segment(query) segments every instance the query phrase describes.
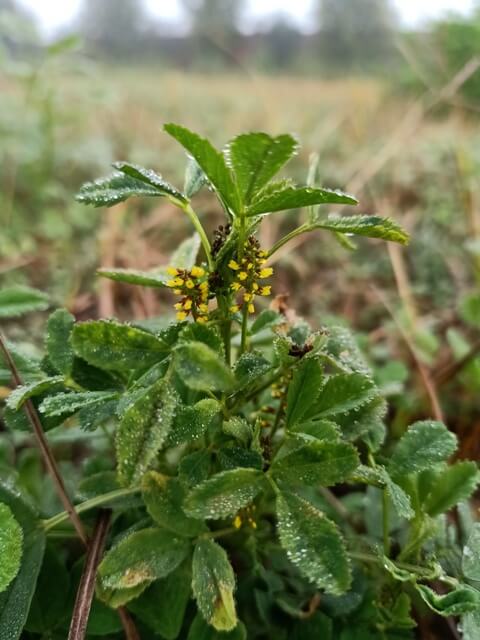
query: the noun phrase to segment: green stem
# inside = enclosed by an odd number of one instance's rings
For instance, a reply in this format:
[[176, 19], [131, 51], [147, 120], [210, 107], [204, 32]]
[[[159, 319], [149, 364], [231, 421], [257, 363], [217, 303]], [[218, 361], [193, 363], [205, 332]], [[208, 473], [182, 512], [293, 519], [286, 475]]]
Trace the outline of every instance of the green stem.
[[239, 355], [243, 354], [246, 348], [247, 339], [248, 317], [248, 304], [244, 303], [242, 311], [241, 341]]
[[199, 236], [204, 250], [206, 255], [208, 265], [210, 270], [213, 270], [214, 265], [211, 253], [211, 246], [205, 231], [196, 213], [191, 206], [189, 202], [181, 205], [181, 207], [186, 214], [188, 216]]
[[[421, 578], [426, 579], [430, 579], [432, 574], [429, 568], [408, 563], [395, 561], [395, 565], [399, 568], [416, 574]], [[383, 566], [382, 558], [369, 553], [351, 551], [347, 553], [351, 559], [369, 563], [377, 564]], [[448, 580], [449, 576], [439, 576], [438, 579], [444, 580]]]
[[305, 223], [284, 236], [284, 237], [277, 241], [269, 251], [267, 256], [270, 257], [285, 244], [295, 237], [304, 233], [311, 231], [315, 227], [313, 227], [307, 223]]
[[[94, 508], [108, 503], [116, 499], [135, 494], [141, 490], [137, 486], [132, 488], [118, 489], [92, 498], [80, 504], [75, 507], [75, 513], [78, 515]], [[42, 521], [43, 529], [47, 531], [68, 520], [70, 516], [69, 516], [68, 512], [64, 511], [48, 519]]]
[[239, 530], [238, 529], [234, 527], [227, 527], [229, 528], [225, 528], [214, 531], [210, 531], [205, 533], [200, 536], [203, 538], [207, 538], [214, 539], [235, 533]]

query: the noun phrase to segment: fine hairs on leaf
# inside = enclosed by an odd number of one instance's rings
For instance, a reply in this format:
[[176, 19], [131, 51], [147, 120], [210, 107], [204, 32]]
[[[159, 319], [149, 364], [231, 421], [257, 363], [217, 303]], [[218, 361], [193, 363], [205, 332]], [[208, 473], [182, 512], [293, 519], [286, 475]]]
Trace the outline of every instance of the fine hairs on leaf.
[[[459, 442], [446, 425], [425, 415], [409, 426], [387, 409], [386, 390], [399, 382], [398, 368], [372, 365], [345, 324], [313, 317], [311, 326], [288, 306], [276, 284], [272, 256], [300, 234], [315, 232], [351, 248], [350, 235], [405, 245], [409, 236], [393, 219], [362, 213], [347, 215], [342, 209], [359, 204], [354, 196], [315, 184], [321, 170], [319, 156], [313, 163], [305, 186], [283, 176], [299, 145], [294, 135], [252, 131], [236, 136], [221, 147], [181, 125], [169, 123], [164, 131], [179, 144], [178, 158], [187, 159], [183, 192], [156, 170], [122, 160], [114, 164], [115, 174], [81, 186], [77, 200], [91, 206], [109, 207], [132, 198], [163, 197], [192, 228], [185, 239], [166, 253], [171, 257], [148, 271], [105, 265], [97, 274], [131, 287], [147, 287], [170, 306], [157, 317], [130, 322], [103, 318], [79, 321], [65, 309], [55, 309], [45, 321], [45, 339], [17, 346], [0, 337], [3, 430], [0, 436], [0, 639], [11, 640], [69, 637], [76, 640], [103, 637], [161, 637], [170, 640], [239, 640], [269, 638], [318, 639], [411, 638], [434, 618], [435, 629], [445, 629], [440, 619], [456, 616], [473, 639], [480, 624], [480, 534], [469, 501], [480, 481], [476, 462], [453, 458]], [[46, 294], [23, 286], [0, 290], [0, 316], [13, 319], [32, 312], [37, 323], [50, 303]], [[223, 223], [212, 231], [202, 212], [206, 196], [214, 201]], [[266, 216], [283, 222], [261, 232]], [[32, 427], [40, 457], [27, 438]], [[467, 304], [469, 322], [475, 305]], [[457, 519], [449, 515], [460, 504]]]

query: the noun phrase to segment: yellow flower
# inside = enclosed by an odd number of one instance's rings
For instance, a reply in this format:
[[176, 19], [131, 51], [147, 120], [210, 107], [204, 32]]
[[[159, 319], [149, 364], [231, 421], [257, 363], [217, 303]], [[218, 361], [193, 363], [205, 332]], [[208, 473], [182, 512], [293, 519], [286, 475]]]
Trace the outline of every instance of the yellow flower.
[[259, 286], [255, 281], [252, 285], [252, 289], [254, 292], [258, 290], [259, 288]]
[[183, 308], [183, 304], [180, 302], [174, 304], [174, 308], [178, 310], [182, 310]]
[[198, 305], [198, 309], [203, 313], [208, 313], [208, 305], [204, 303], [202, 303]]
[[168, 267], [167, 267], [166, 271], [169, 275], [173, 276], [177, 276], [179, 272], [178, 271], [175, 267], [170, 266]]
[[178, 311], [176, 315], [177, 320], [182, 321], [186, 319], [187, 317], [187, 313], [183, 311]]
[[209, 282], [205, 281], [201, 283], [200, 283], [199, 287], [201, 291], [209, 290], [208, 289], [208, 283]]
[[192, 300], [187, 298], [183, 304], [183, 309], [188, 310], [190, 310], [192, 307]]
[[248, 312], [251, 314], [255, 313], [255, 308], [253, 304], [254, 303], [250, 303], [248, 306]]
[[207, 322], [208, 318], [205, 316], [199, 316], [196, 318], [196, 322], [203, 324]]
[[239, 310], [239, 306], [237, 305], [233, 305], [230, 307], [230, 311], [233, 313], [237, 313]]
[[181, 295], [182, 291], [179, 289], [174, 289], [174, 294], [177, 295]]
[[195, 285], [193, 281], [194, 280], [188, 279], [185, 283], [186, 287], [189, 289], [193, 289]]
[[166, 283], [167, 287], [173, 287], [177, 286], [176, 284], [176, 280], [168, 280]]
[[236, 261], [232, 259], [228, 264], [228, 267], [233, 270], [239, 270], [239, 265]]
[[244, 301], [246, 302], [250, 302], [252, 301], [254, 296], [253, 295], [252, 293], [245, 293], [243, 297]]
[[271, 295], [271, 286], [269, 285], [267, 286], [263, 286], [259, 291], [259, 295], [263, 296], [267, 296]]
[[197, 278], [202, 277], [205, 275], [205, 271], [202, 267], [194, 266], [193, 266], [190, 272], [192, 276]]
[[238, 275], [239, 280], [243, 281], [247, 279], [248, 275], [245, 271], [241, 271]]
[[241, 288], [241, 284], [237, 282], [233, 282], [230, 286], [230, 287], [233, 291], [237, 291]]
[[270, 277], [273, 273], [273, 269], [272, 267], [268, 267], [260, 270], [259, 274], [259, 278], [263, 279], [266, 278]]
[[240, 516], [238, 514], [233, 521], [233, 525], [236, 529], [240, 529], [242, 525], [242, 520]]

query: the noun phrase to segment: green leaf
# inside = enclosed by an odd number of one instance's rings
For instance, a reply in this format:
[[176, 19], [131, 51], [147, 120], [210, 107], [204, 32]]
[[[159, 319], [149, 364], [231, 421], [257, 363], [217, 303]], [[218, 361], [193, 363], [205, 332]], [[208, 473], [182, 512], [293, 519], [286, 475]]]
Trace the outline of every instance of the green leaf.
[[0, 318], [15, 317], [28, 313], [36, 311], [42, 311], [48, 308], [49, 304], [49, 299], [47, 295], [40, 291], [26, 286], [17, 285], [12, 287], [4, 288], [0, 289]]
[[480, 592], [473, 588], [466, 585], [460, 585], [450, 592], [444, 595], [439, 595], [429, 587], [425, 585], [417, 584], [414, 586], [420, 594], [425, 603], [435, 612], [444, 617], [455, 616], [465, 613], [473, 612], [477, 611], [480, 606]]
[[185, 172], [184, 185], [184, 193], [189, 198], [193, 197], [208, 181], [207, 177], [195, 159], [191, 157], [187, 157], [187, 164]]
[[279, 170], [296, 152], [298, 148], [298, 142], [289, 134], [272, 137], [265, 133], [259, 132], [253, 132], [237, 136], [228, 145], [229, 155], [239, 188], [245, 204], [249, 204], [255, 194], [269, 182]]
[[338, 414], [343, 414], [356, 409], [364, 405], [374, 397], [378, 392], [372, 380], [364, 375], [357, 373], [348, 373], [344, 374], [338, 374], [330, 376], [319, 392], [315, 401], [305, 413], [304, 419], [319, 418], [334, 416]]
[[204, 449], [196, 451], [183, 457], [179, 462], [178, 469], [179, 477], [184, 484], [189, 487], [194, 487], [206, 480], [210, 474], [211, 460], [211, 455], [209, 450]]
[[155, 582], [138, 598], [129, 603], [129, 609], [144, 623], [149, 626], [151, 630], [166, 640], [175, 640], [180, 634], [187, 606], [190, 599], [191, 589], [191, 572], [184, 562], [180, 567], [163, 579]]
[[46, 338], [45, 343], [49, 361], [58, 373], [68, 376], [71, 374], [74, 360], [74, 353], [70, 343], [70, 337], [75, 321], [74, 317], [65, 309], [58, 309], [49, 316], [46, 331]]
[[166, 283], [169, 278], [165, 273], [156, 269], [152, 271], [143, 271], [132, 269], [114, 269], [102, 268], [97, 270], [97, 275], [118, 282], [127, 284], [151, 287], [166, 287]]
[[132, 402], [123, 415], [116, 434], [117, 470], [120, 484], [128, 486], [138, 481], [147, 470], [164, 444], [171, 428], [177, 400], [176, 392], [162, 379], [144, 392]]
[[245, 446], [248, 446], [253, 436], [253, 428], [246, 420], [238, 416], [236, 416], [224, 422], [222, 426], [223, 431], [237, 440]]
[[314, 613], [314, 615], [296, 623], [291, 636], [289, 635], [290, 640], [333, 640], [333, 627], [332, 620], [320, 612]]
[[314, 420], [297, 424], [296, 424], [291, 427], [290, 432], [296, 435], [305, 436], [319, 440], [324, 440], [332, 442], [338, 441], [341, 435], [339, 427], [334, 422], [327, 420]]
[[201, 615], [197, 614], [193, 621], [188, 633], [187, 640], [247, 640], [247, 632], [243, 622], [238, 622], [237, 626], [232, 631], [226, 632], [222, 631], [218, 631], [206, 623]]
[[343, 481], [356, 469], [360, 462], [357, 451], [352, 445], [341, 442], [332, 442], [313, 440], [273, 461], [272, 470], [276, 478], [289, 483], [298, 484], [330, 486]]
[[212, 539], [200, 539], [195, 547], [192, 565], [192, 586], [197, 605], [205, 620], [218, 631], [231, 631], [237, 624], [237, 617], [233, 594], [235, 587], [235, 576], [227, 555], [224, 549]]
[[410, 426], [408, 430], [402, 437], [397, 444], [390, 461], [389, 470], [393, 476], [419, 472], [429, 468], [451, 456], [457, 448], [457, 440], [454, 434], [449, 431], [443, 423], [432, 421], [419, 421]]
[[174, 364], [177, 372], [185, 384], [190, 388], [199, 391], [209, 391], [213, 390], [226, 391], [230, 390], [233, 386], [234, 382], [234, 377], [230, 369], [216, 352], [201, 342], [194, 341], [187, 343], [178, 345], [175, 349], [174, 354]]
[[181, 126], [173, 123], [164, 125], [165, 131], [179, 142], [189, 153], [194, 158], [225, 205], [231, 213], [238, 214], [240, 209], [240, 199], [236, 183], [222, 153], [215, 149], [209, 141]]
[[150, 333], [126, 324], [121, 324], [111, 321], [101, 320], [81, 323], [75, 326], [72, 333], [72, 345], [77, 355], [84, 359], [90, 364], [106, 370], [130, 372], [136, 370], [150, 367], [162, 360], [169, 354], [168, 346], [160, 339]]
[[296, 423], [300, 422], [302, 418], [310, 407], [314, 402], [320, 391], [323, 380], [323, 368], [318, 360], [311, 358], [307, 358], [302, 360], [299, 366], [295, 371], [288, 388], [287, 398], [286, 421], [287, 427], [290, 427]]
[[480, 608], [479, 610], [463, 615], [461, 621], [461, 626], [462, 636], [463, 640], [477, 640], [480, 636]]
[[0, 594], [0, 640], [18, 640], [22, 633], [36, 586], [38, 576], [42, 562], [45, 546], [45, 535], [39, 524], [38, 515], [22, 498], [20, 494], [5, 485], [0, 484], [0, 501], [8, 506], [23, 532], [23, 551], [20, 569], [15, 578], [6, 591]]
[[240, 509], [250, 504], [263, 487], [264, 477], [262, 471], [251, 468], [240, 468], [224, 471], [203, 482], [190, 491], [184, 503], [184, 509], [187, 514], [197, 518], [219, 519], [233, 515]]
[[461, 301], [459, 308], [460, 315], [466, 323], [476, 328], [480, 328], [480, 294], [477, 292], [473, 292], [466, 295]]
[[248, 208], [246, 214], [248, 216], [254, 216], [281, 211], [322, 204], [333, 204], [354, 205], [359, 202], [353, 197], [338, 190], [334, 190], [308, 187], [300, 187], [288, 186], [280, 190], [263, 195], [261, 191]]
[[176, 412], [171, 430], [168, 437], [168, 445], [175, 446], [187, 442], [191, 443], [201, 438], [215, 421], [221, 410], [221, 405], [217, 400], [206, 398], [201, 400], [192, 406], [187, 406], [179, 405]]
[[156, 528], [148, 528], [140, 531], [136, 531], [122, 538], [118, 544], [108, 551], [99, 566], [99, 574], [103, 588], [128, 589], [165, 577], [177, 568], [186, 557], [190, 549], [190, 544], [187, 539], [175, 536], [169, 531]]
[[378, 238], [389, 241], [397, 242], [401, 244], [408, 244], [409, 240], [409, 235], [399, 225], [389, 218], [384, 218], [377, 216], [360, 215], [358, 216], [331, 216], [326, 219], [316, 220], [314, 224], [314, 228], [329, 230], [342, 233]]
[[409, 520], [415, 516], [414, 511], [412, 508], [409, 496], [400, 486], [393, 481], [385, 469], [385, 476], [384, 474], [386, 489], [395, 510], [400, 517], [403, 517]]
[[15, 411], [19, 409], [28, 399], [43, 394], [48, 391], [51, 391], [63, 385], [64, 380], [63, 376], [54, 376], [26, 385], [22, 385], [15, 388], [8, 396], [6, 403], [9, 408]]
[[72, 392], [61, 393], [45, 398], [39, 406], [39, 412], [50, 417], [55, 416], [60, 416], [66, 414], [72, 414], [79, 410], [103, 404], [105, 402], [117, 398], [118, 392], [100, 391], [88, 391], [76, 393]]
[[468, 461], [463, 461], [455, 464], [442, 471], [436, 479], [431, 491], [427, 497], [423, 505], [425, 510], [430, 516], [434, 517], [447, 511], [460, 502], [469, 498], [474, 491], [480, 479], [476, 463]]
[[469, 579], [473, 580], [480, 581], [480, 524], [476, 522], [473, 527], [466, 544], [463, 550], [462, 567], [463, 574]]
[[250, 334], [254, 335], [255, 334], [265, 329], [273, 326], [280, 323], [282, 321], [279, 313], [273, 310], [269, 309], [265, 309], [256, 317], [252, 324], [250, 328]]
[[317, 587], [335, 595], [339, 595], [347, 591], [351, 583], [351, 575], [349, 563], [344, 543], [336, 525], [321, 512], [305, 500], [291, 493], [281, 493], [277, 497], [278, 532], [281, 544], [291, 562], [298, 567], [301, 573]]
[[110, 608], [115, 609], [122, 606], [139, 597], [147, 588], [150, 584], [150, 582], [143, 582], [131, 588], [117, 589], [104, 587], [101, 580], [97, 580], [96, 589], [96, 595], [99, 600]]
[[15, 518], [10, 508], [5, 503], [0, 503], [0, 547], [2, 559], [0, 565], [0, 593], [4, 592], [17, 575], [20, 567], [22, 556], [23, 532], [19, 524]]
[[151, 470], [144, 478], [142, 484], [142, 495], [148, 512], [156, 524], [180, 536], [193, 537], [206, 530], [204, 523], [186, 516], [182, 508], [185, 496], [185, 489], [177, 478], [168, 477]]
[[238, 382], [238, 390], [243, 389], [254, 383], [258, 383], [259, 379], [273, 368], [270, 362], [266, 360], [260, 352], [256, 351], [249, 351], [242, 354], [237, 360], [235, 364], [235, 376]]
[[169, 183], [161, 176], [151, 169], [147, 169], [138, 165], [122, 161], [113, 162], [113, 167], [122, 173], [136, 180], [154, 188], [160, 193], [157, 194], [168, 196], [172, 199], [185, 203], [189, 200], [178, 190]]
[[200, 236], [196, 233], [190, 237], [181, 242], [170, 258], [170, 264], [177, 268], [191, 270], [194, 265], [195, 265], [200, 247]]

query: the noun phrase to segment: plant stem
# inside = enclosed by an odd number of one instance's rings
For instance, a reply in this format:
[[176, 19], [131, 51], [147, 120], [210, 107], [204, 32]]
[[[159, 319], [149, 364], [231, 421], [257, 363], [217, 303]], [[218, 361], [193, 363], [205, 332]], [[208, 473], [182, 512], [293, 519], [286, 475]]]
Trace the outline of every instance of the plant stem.
[[304, 233], [308, 232], [314, 228], [314, 227], [306, 223], [287, 234], [275, 243], [269, 251], [267, 256], [270, 257], [279, 249], [285, 244], [295, 237]]
[[[76, 506], [74, 510], [77, 515], [83, 513], [96, 507], [101, 506], [118, 498], [119, 498], [135, 494], [141, 490], [137, 487], [115, 490], [92, 498]], [[69, 519], [70, 514], [65, 511], [43, 521], [43, 527], [46, 532]]]
[[68, 640], [83, 640], [85, 637], [88, 620], [94, 594], [96, 576], [98, 567], [102, 556], [111, 519], [111, 511], [101, 511], [98, 516], [92, 537], [88, 549], [84, 568], [77, 593], [69, 631]]
[[140, 636], [130, 615], [128, 611], [125, 607], [119, 607], [117, 610], [122, 624], [126, 639], [129, 640], [140, 640]]
[[238, 529], [234, 527], [230, 527], [226, 528], [220, 529], [216, 531], [211, 531], [204, 534], [200, 537], [207, 538], [212, 538], [214, 539], [235, 533], [239, 530]]
[[[41, 422], [35, 407], [30, 399], [27, 399], [23, 406], [24, 410], [31, 425], [39, 448], [48, 471], [54, 483], [58, 495], [66, 511], [66, 519], [69, 517], [79, 537], [86, 546], [88, 545], [88, 538], [84, 526], [75, 510], [72, 502], [69, 497], [64, 483], [56, 462], [48, 444]], [[19, 372], [7, 347], [5, 339], [0, 332], [0, 349], [11, 372], [15, 387], [22, 386], [22, 381]]]
[[246, 348], [247, 337], [248, 317], [248, 304], [244, 303], [242, 311], [241, 341], [239, 355], [243, 354]]
[[208, 265], [210, 270], [213, 270], [214, 265], [211, 253], [211, 247], [205, 231], [196, 213], [191, 206], [189, 202], [181, 205], [181, 207], [186, 214], [188, 216], [199, 236], [204, 250], [206, 255]]
[[[431, 571], [426, 567], [403, 562], [395, 561], [395, 565], [399, 568], [416, 574], [423, 579], [431, 578]], [[351, 551], [347, 553], [351, 559], [374, 564], [383, 565], [382, 558], [368, 553]], [[445, 579], [439, 577], [439, 579]]]

